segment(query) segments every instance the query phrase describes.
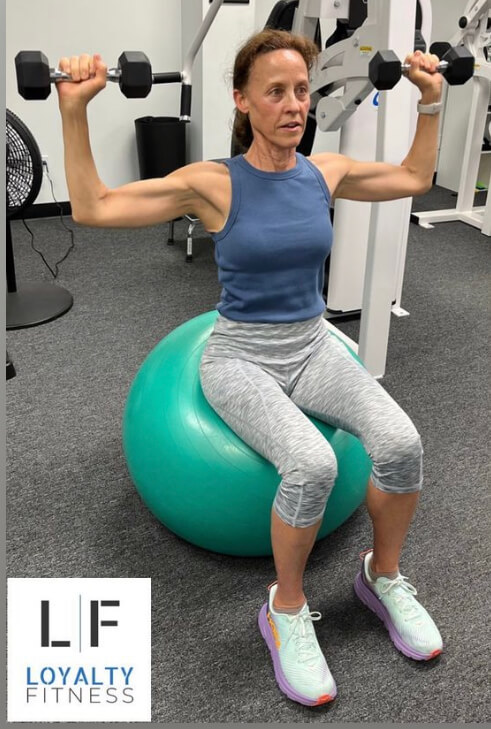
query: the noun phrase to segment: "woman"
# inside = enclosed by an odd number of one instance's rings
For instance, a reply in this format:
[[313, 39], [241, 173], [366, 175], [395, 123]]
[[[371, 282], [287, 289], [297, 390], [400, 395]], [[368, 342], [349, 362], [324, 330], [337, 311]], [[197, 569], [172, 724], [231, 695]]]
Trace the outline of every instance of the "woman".
[[397, 649], [416, 660], [427, 660], [441, 653], [443, 643], [435, 623], [415, 598], [416, 591], [399, 572], [399, 557], [422, 487], [422, 443], [413, 423], [377, 382], [346, 351], [326, 327], [322, 294], [324, 265], [331, 246], [330, 200], [340, 198], [362, 201], [382, 201], [423, 194], [431, 188], [437, 148], [438, 114], [428, 113], [440, 99], [442, 79], [435, 71], [439, 58], [418, 52], [408, 55], [409, 78], [421, 91], [420, 114], [413, 143], [402, 165], [360, 162], [333, 153], [318, 154], [308, 158], [296, 153], [309, 111], [309, 72], [318, 52], [311, 40], [280, 31], [267, 30], [253, 36], [238, 53], [234, 68], [234, 99], [236, 107], [236, 132], [249, 151], [224, 163], [204, 162], [187, 165], [162, 179], [144, 180], [109, 190], [99, 179], [90, 148], [86, 111], [87, 102], [106, 85], [106, 68], [99, 55], [61, 59], [59, 66], [80, 84], [57, 84], [64, 136], [66, 173], [74, 220], [88, 225], [131, 227], [157, 224], [190, 213], [197, 214], [216, 243], [215, 253], [223, 288], [216, 325], [202, 357], [200, 373], [203, 390], [211, 405], [241, 438], [274, 464], [282, 478], [273, 506], [271, 530], [276, 577], [259, 617], [260, 630], [272, 654], [276, 678], [283, 693], [306, 706], [330, 702], [337, 689], [312, 627], [321, 614], [310, 612], [303, 589], [303, 575], [336, 475], [336, 460], [330, 445], [307, 418], [307, 413], [357, 435], [372, 458], [373, 468], [367, 491], [367, 508], [373, 524], [373, 548], [364, 553], [361, 570], [355, 581], [355, 593], [383, 620]]

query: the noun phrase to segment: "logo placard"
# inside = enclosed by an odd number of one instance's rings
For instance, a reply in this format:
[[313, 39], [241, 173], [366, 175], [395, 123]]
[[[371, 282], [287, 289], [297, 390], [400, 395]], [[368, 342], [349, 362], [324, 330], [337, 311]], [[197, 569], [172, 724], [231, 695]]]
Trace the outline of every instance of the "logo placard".
[[106, 579], [64, 578], [9, 578], [8, 583], [8, 721], [151, 721], [151, 580], [147, 578], [110, 578]]

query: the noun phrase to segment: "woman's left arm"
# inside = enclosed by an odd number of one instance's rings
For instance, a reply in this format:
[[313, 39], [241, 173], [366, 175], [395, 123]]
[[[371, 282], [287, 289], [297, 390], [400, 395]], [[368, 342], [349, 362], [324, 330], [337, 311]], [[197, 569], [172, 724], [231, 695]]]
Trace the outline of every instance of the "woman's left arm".
[[[324, 174], [333, 198], [341, 198], [362, 201], [385, 201], [424, 194], [431, 188], [436, 162], [439, 122], [439, 113], [431, 115], [427, 114], [419, 114], [416, 131], [412, 145], [407, 155], [400, 165], [377, 162], [360, 162], [341, 155], [315, 155], [312, 161], [316, 163]], [[439, 62], [438, 56], [417, 51], [406, 58], [406, 63], [410, 63], [409, 80], [417, 86], [421, 93], [420, 102], [425, 105], [439, 102], [441, 98], [442, 76], [435, 70]]]

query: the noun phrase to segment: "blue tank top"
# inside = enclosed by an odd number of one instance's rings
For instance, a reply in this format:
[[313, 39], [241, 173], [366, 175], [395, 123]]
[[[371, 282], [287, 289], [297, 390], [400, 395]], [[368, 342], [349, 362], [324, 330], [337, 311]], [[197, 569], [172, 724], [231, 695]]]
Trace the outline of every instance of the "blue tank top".
[[224, 228], [212, 236], [215, 243], [215, 258], [218, 268], [218, 277], [222, 286], [221, 299], [216, 308], [226, 318], [239, 321], [272, 323], [302, 321], [318, 316], [325, 311], [326, 305], [323, 298], [324, 272], [325, 262], [332, 245], [332, 228], [329, 210], [330, 193], [320, 171], [301, 154], [296, 153], [296, 167], [284, 172], [268, 172], [257, 169], [248, 163], [242, 155], [224, 161], [230, 171], [232, 190], [231, 210]]

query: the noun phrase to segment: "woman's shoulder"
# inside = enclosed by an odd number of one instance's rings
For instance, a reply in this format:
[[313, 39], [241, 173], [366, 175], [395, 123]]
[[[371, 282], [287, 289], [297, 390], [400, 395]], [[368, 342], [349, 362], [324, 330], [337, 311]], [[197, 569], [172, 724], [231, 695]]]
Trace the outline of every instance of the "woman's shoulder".
[[346, 163], [346, 157], [343, 155], [338, 153], [324, 152], [320, 152], [307, 157], [305, 158], [315, 165], [322, 173], [334, 169], [341, 169], [345, 167]]
[[229, 158], [221, 158], [219, 159], [213, 159], [189, 163], [180, 169], [186, 170], [186, 174], [191, 176], [198, 175], [206, 175], [227, 176], [229, 173], [228, 168]]
[[327, 152], [322, 152], [310, 156], [306, 158], [319, 170], [326, 183], [333, 199], [338, 185], [346, 173], [348, 166], [349, 159], [342, 154]]
[[184, 178], [188, 185], [204, 197], [208, 198], [211, 191], [222, 188], [227, 190], [230, 186], [230, 175], [228, 167], [223, 160], [207, 160], [203, 161], [190, 163], [181, 168], [174, 173]]
[[221, 230], [228, 215], [231, 201], [231, 182], [229, 170], [223, 160], [208, 160], [191, 163], [180, 169], [186, 178], [186, 184], [193, 192], [195, 197], [194, 204], [194, 212], [202, 221], [206, 229], [211, 232]]

